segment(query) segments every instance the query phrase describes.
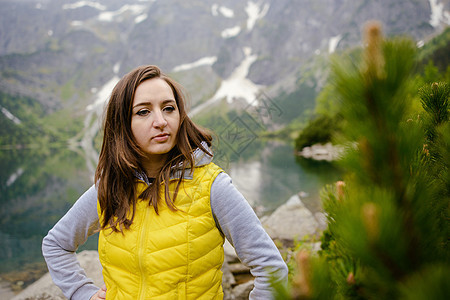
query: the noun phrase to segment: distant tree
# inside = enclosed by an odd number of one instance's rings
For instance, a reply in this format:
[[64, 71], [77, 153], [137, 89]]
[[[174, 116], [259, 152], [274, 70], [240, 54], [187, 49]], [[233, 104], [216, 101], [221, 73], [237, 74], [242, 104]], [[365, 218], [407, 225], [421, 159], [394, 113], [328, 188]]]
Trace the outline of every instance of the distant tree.
[[319, 115], [314, 119], [310, 120], [304, 129], [295, 140], [295, 148], [299, 151], [305, 147], [310, 146], [316, 144], [325, 144], [331, 141], [334, 134], [338, 129], [340, 125], [340, 118], [336, 115], [332, 116], [324, 115]]

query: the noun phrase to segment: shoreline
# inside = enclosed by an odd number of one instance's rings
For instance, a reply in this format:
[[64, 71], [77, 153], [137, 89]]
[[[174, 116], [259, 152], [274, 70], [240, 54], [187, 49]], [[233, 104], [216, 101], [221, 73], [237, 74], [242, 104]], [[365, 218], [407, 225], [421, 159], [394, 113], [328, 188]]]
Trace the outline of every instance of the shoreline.
[[14, 292], [9, 281], [5, 281], [5, 280], [1, 278], [0, 281], [0, 299], [10, 299], [16, 296], [20, 291], [16, 293], [17, 292]]
[[10, 299], [14, 296], [20, 293], [35, 282], [44, 276], [48, 271], [47, 267], [45, 263], [42, 258], [42, 261], [31, 262], [23, 265], [23, 269], [17, 270], [12, 270], [0, 273], [0, 299]]

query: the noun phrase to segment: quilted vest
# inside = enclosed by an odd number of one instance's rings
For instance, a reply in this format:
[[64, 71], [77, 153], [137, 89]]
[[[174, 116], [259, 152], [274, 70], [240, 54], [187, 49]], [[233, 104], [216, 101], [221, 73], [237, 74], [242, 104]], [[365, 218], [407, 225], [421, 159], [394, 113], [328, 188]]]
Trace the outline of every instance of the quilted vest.
[[[171, 211], [162, 199], [158, 204], [159, 215], [156, 214], [153, 207], [148, 205], [148, 201], [137, 201], [136, 212], [133, 223], [130, 228], [122, 233], [116, 233], [109, 229], [100, 231], [98, 248], [101, 263], [103, 267], [103, 276], [107, 289], [107, 299], [223, 299], [221, 267], [224, 259], [223, 245], [224, 237], [218, 229], [214, 220], [210, 205], [210, 191], [212, 182], [222, 170], [215, 164], [211, 163], [205, 166], [195, 167], [192, 178], [184, 178], [181, 184], [175, 202], [178, 211]], [[145, 189], [146, 183], [139, 182], [137, 187], [138, 195]], [[169, 185], [170, 191], [174, 190], [177, 180], [171, 180]], [[164, 189], [161, 185], [161, 199], [164, 197]]]

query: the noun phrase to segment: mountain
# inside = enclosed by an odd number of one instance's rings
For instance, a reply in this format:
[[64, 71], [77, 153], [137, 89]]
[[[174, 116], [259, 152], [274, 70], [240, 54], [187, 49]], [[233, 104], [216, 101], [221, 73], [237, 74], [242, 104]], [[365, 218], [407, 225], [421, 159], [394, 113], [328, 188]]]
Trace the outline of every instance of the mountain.
[[[241, 98], [245, 104], [252, 102], [261, 90], [274, 99], [284, 94], [285, 99], [292, 98], [285, 109], [294, 117], [313, 105], [313, 92], [320, 88], [326, 74], [316, 66], [331, 53], [359, 45], [363, 24], [372, 18], [381, 21], [387, 35], [405, 34], [413, 38], [421, 45], [450, 24], [450, 0], [300, 0], [284, 1], [266, 0], [250, 1], [228, 0], [223, 1], [135, 0], [63, 1], [51, 0], [1, 0], [0, 17], [0, 91], [17, 99], [34, 99], [46, 116], [54, 116], [63, 112], [73, 118], [85, 118], [87, 107], [99, 114], [111, 88], [121, 75], [141, 64], [156, 64], [184, 85], [191, 95], [193, 112], [204, 115], [205, 109], [226, 98], [231, 107]], [[3, 118], [12, 124], [19, 108], [9, 105], [10, 101], [0, 101]], [[294, 100], [306, 93], [311, 93], [307, 100]], [[313, 91], [300, 92], [298, 87], [309, 88]], [[310, 101], [303, 109], [301, 101]], [[68, 121], [59, 126], [71, 126]]]

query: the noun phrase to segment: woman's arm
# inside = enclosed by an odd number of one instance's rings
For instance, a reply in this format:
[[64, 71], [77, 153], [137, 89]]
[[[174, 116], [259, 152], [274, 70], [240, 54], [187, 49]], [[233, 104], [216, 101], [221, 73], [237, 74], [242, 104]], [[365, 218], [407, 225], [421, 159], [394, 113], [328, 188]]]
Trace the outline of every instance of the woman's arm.
[[271, 284], [272, 277], [283, 284], [287, 284], [288, 269], [278, 250], [272, 240], [266, 232], [253, 210], [241, 193], [235, 187], [232, 183], [231, 178], [225, 173], [220, 173], [216, 178], [211, 187], [211, 204], [212, 210], [222, 231], [231, 244], [235, 247], [236, 252], [241, 262], [250, 267], [252, 275], [255, 277], [254, 288], [250, 294], [250, 299], [273, 299]]
[[75, 252], [79, 246], [86, 242], [87, 238], [94, 233], [99, 227], [99, 223], [97, 211], [97, 191], [93, 185], [77, 201], [72, 207], [54, 226], [43, 240], [42, 247], [42, 251], [52, 278], [55, 284], [60, 287], [64, 294], [69, 299], [89, 299], [100, 289], [94, 285], [92, 280], [86, 276], [77, 259]]

